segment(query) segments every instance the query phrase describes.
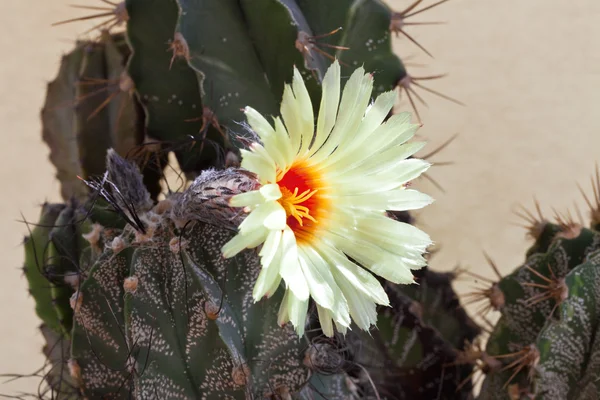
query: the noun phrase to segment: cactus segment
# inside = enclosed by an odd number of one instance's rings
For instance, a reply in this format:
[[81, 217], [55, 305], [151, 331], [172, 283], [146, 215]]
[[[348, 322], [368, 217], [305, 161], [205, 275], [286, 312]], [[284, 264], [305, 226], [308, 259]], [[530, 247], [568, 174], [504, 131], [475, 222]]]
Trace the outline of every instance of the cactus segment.
[[61, 184], [61, 197], [66, 200], [73, 197], [80, 199], [87, 195], [87, 187], [76, 177], [84, 174], [80, 163], [74, 126], [75, 122], [74, 104], [76, 103], [76, 84], [79, 78], [79, 73], [84, 55], [84, 47], [79, 42], [75, 49], [70, 53], [62, 57], [60, 68], [56, 79], [48, 84], [45, 102], [41, 113], [42, 127], [42, 137], [50, 149], [50, 159], [57, 171], [56, 175]]
[[61, 204], [50, 204], [46, 203], [42, 207], [41, 215], [39, 221], [25, 240], [25, 259], [24, 274], [27, 279], [29, 288], [29, 292], [34, 299], [36, 313], [47, 327], [56, 331], [60, 331], [60, 323], [52, 303], [52, 298], [49, 283], [44, 270], [48, 251], [49, 239], [49, 235], [59, 216], [65, 206]]
[[[127, 71], [134, 83], [138, 100], [142, 104], [146, 114], [146, 133], [150, 138], [166, 144], [176, 155], [181, 168], [184, 172], [195, 176], [195, 172], [211, 166], [217, 166], [223, 163], [219, 154], [225, 142], [224, 137], [210, 123], [203, 128], [203, 106], [198, 82], [195, 72], [188, 66], [185, 55], [177, 52], [181, 43], [174, 36], [178, 15], [178, 6], [173, 0], [127, 0], [126, 4], [130, 19], [127, 25], [127, 34], [128, 42], [132, 49], [132, 54], [128, 62]], [[204, 135], [217, 146], [211, 146], [203, 140]], [[169, 42], [173, 51], [169, 52]]]

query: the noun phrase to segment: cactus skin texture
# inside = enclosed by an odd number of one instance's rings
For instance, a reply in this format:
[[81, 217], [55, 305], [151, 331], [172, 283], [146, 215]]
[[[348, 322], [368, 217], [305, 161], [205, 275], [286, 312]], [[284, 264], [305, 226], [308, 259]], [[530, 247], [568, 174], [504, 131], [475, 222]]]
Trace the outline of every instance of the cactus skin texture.
[[[111, 212], [101, 201], [44, 206], [40, 223], [26, 242], [28, 277], [43, 325], [41, 329], [48, 342], [45, 351], [52, 365], [46, 381], [54, 390], [55, 398], [152, 398], [261, 398], [342, 399], [375, 398], [375, 391], [388, 399], [403, 396], [426, 398], [433, 393], [441, 393], [442, 398], [454, 398], [457, 384], [469, 376], [470, 366], [455, 365], [455, 343], [472, 339], [477, 332], [460, 326], [474, 325], [452, 301], [444, 312], [438, 306], [454, 298], [447, 276], [421, 270], [423, 291], [415, 289], [408, 298], [396, 284], [387, 288], [394, 307], [381, 311], [380, 329], [362, 333], [357, 329], [335, 343], [315, 332], [300, 339], [290, 325], [279, 326], [276, 319], [283, 290], [255, 304], [251, 290], [261, 268], [257, 252], [248, 250], [231, 259], [222, 258], [220, 248], [235, 234], [237, 210], [229, 208], [227, 201], [234, 194], [252, 189], [253, 182], [244, 171], [234, 169], [205, 171], [185, 192], [174, 193], [150, 208], [142, 206], [149, 197], [136, 166], [109, 149], [106, 164], [113, 168], [106, 174], [126, 186], [109, 189], [123, 201], [134, 205], [135, 213]], [[428, 326], [444, 313], [448, 330]], [[139, 224], [123, 224], [124, 217]], [[41, 308], [48, 300], [54, 306]], [[43, 288], [40, 281], [52, 284]], [[471, 386], [462, 387], [465, 394]]]
[[[172, 399], [255, 398], [286, 399], [433, 398], [445, 399], [462, 398], [470, 391], [470, 366], [455, 362], [466, 341], [471, 341], [479, 331], [456, 301], [449, 276], [426, 270], [419, 271], [420, 285], [408, 288], [386, 285], [395, 308], [380, 310], [382, 329], [367, 333], [355, 331], [330, 343], [319, 334], [319, 326], [300, 339], [289, 326], [277, 326], [277, 313], [282, 293], [254, 304], [250, 292], [261, 266], [255, 250], [224, 261], [219, 250], [235, 232], [243, 216], [228, 207], [229, 196], [250, 189], [253, 180], [236, 168], [238, 148], [247, 145], [241, 108], [250, 105], [265, 115], [277, 115], [285, 84], [290, 82], [294, 64], [301, 70], [315, 108], [320, 104], [321, 81], [334, 56], [341, 61], [343, 78], [361, 65], [375, 76], [374, 96], [396, 88], [408, 76], [402, 61], [392, 52], [390, 27], [394, 13], [381, 0], [340, 0], [334, 6], [322, 1], [296, 0], [127, 0], [117, 5], [119, 21], [127, 23], [125, 33], [102, 32], [97, 41], [79, 41], [73, 51], [63, 57], [57, 78], [49, 84], [42, 115], [43, 131], [66, 204], [46, 205], [26, 244], [26, 274], [47, 344], [43, 350], [51, 365], [46, 381], [56, 399]], [[157, 203], [168, 152], [173, 152], [192, 186]]]
[[[419, 399], [437, 398], [444, 399], [467, 399], [471, 394], [472, 388], [469, 379], [472, 368], [468, 365], [460, 365], [457, 361], [458, 349], [462, 349], [464, 341], [457, 347], [447, 340], [460, 337], [471, 341], [480, 331], [462, 310], [449, 309], [442, 311], [432, 309], [444, 297], [441, 291], [426, 298], [426, 289], [413, 291], [417, 296], [423, 298], [423, 303], [413, 299], [403, 293], [404, 287], [386, 283], [385, 288], [390, 300], [391, 307], [379, 309], [377, 328], [368, 333], [357, 329], [349, 332], [346, 339], [353, 351], [354, 361], [358, 367], [353, 372], [358, 379], [363, 398], [376, 399], [378, 394], [381, 398], [396, 399], [396, 398]], [[441, 314], [445, 316], [438, 321], [445, 321], [451, 328], [446, 331], [440, 331], [426, 322], [432, 318], [438, 318]], [[455, 327], [459, 327], [460, 332], [455, 331]], [[370, 377], [371, 381], [365, 380], [366, 376]]]
[[[133, 52], [126, 68], [134, 83], [136, 96], [145, 109], [147, 135], [173, 148], [183, 172], [193, 178], [209, 166], [224, 166], [226, 154], [237, 151], [237, 135], [240, 131], [239, 123], [244, 119], [240, 110], [249, 105], [266, 115], [276, 115], [285, 83], [290, 81], [294, 65], [298, 66], [305, 80], [314, 105], [318, 107], [320, 100], [320, 81], [331, 61], [323, 52], [339, 58], [344, 64], [342, 76], [349, 76], [351, 71], [364, 64], [366, 70], [374, 73], [376, 94], [393, 89], [406, 72], [399, 58], [392, 53], [389, 28], [393, 11], [378, 0], [352, 2], [342, 1], [331, 7], [315, 6], [316, 2], [285, 0], [238, 1], [228, 0], [213, 2], [197, 0], [126, 0], [129, 18], [126, 35]], [[171, 52], [165, 52], [165, 43], [170, 43]], [[341, 26], [341, 31], [327, 35]]]
[[236, 154], [244, 139], [239, 125], [244, 119], [241, 109], [249, 104], [265, 115], [277, 115], [285, 83], [290, 81], [294, 65], [298, 66], [305, 80], [315, 108], [320, 104], [320, 82], [333, 57], [341, 59], [344, 78], [361, 65], [374, 74], [375, 84], [374, 96], [394, 88], [407, 74], [401, 60], [391, 51], [390, 28], [393, 12], [379, 0], [342, 1], [332, 7], [301, 0], [222, 1], [210, 2], [199, 0], [128, 0], [117, 7], [127, 7], [126, 34], [102, 32], [98, 41], [80, 41], [72, 52], [63, 57], [58, 75], [48, 86], [47, 97], [42, 111], [43, 137], [51, 149], [50, 158], [56, 168], [63, 198], [85, 200], [88, 190], [77, 177], [89, 178], [103, 173], [106, 150], [113, 147], [121, 156], [135, 159], [143, 171], [144, 181], [154, 199], [158, 195], [167, 152], [174, 152], [182, 171], [192, 180], [207, 168], [236, 165], [238, 158]]
[[[47, 350], [54, 366], [48, 382], [61, 392], [59, 398], [160, 398], [246, 398], [247, 394], [260, 399], [276, 391], [294, 393], [301, 389], [311, 371], [303, 362], [306, 344], [297, 337], [290, 326], [277, 326], [277, 311], [282, 292], [275, 294], [271, 300], [254, 303], [251, 297], [252, 287], [260, 269], [258, 256], [251, 251], [230, 260], [221, 257], [220, 248], [236, 232], [200, 221], [191, 221], [178, 229], [167, 205], [178, 201], [201, 202], [207, 199], [180, 195], [160, 203], [153, 209], [139, 214], [145, 229], [145, 233], [128, 226], [123, 229], [107, 228], [84, 218], [77, 220], [77, 215], [85, 212], [85, 207], [72, 204], [65, 206], [45, 205], [39, 225], [45, 225], [55, 220], [55, 228], [36, 227], [26, 242], [28, 276], [36, 302], [41, 306], [57, 293], [53, 308], [37, 309], [45, 324], [42, 330], [49, 341], [60, 342], [63, 348], [70, 343], [70, 352], [68, 362], [58, 353]], [[30, 268], [42, 262], [31, 258], [34, 247], [40, 255], [48, 244], [56, 248], [56, 252], [49, 251], [42, 269]], [[34, 284], [44, 279], [51, 274], [53, 286], [44, 292]], [[62, 365], [66, 379], [67, 363], [71, 376], [59, 385], [55, 376]], [[58, 283], [68, 275], [70, 285]], [[67, 381], [77, 388], [64, 389]], [[236, 172], [230, 172], [228, 178], [236, 177]], [[132, 195], [123, 188], [124, 196]]]
[[495, 302], [501, 315], [489, 338], [485, 352], [487, 361], [486, 373], [479, 399], [598, 399], [598, 359], [596, 338], [598, 327], [598, 295], [597, 281], [600, 265], [600, 235], [596, 230], [583, 228], [575, 223], [555, 224], [544, 222], [536, 237], [536, 242], [528, 252], [526, 262], [497, 283], [497, 288], [502, 294], [502, 302]]
[[139, 165], [144, 167], [144, 182], [155, 199], [160, 191], [159, 181], [165, 161], [164, 157], [140, 154], [139, 147], [144, 141], [144, 114], [139, 103], [132, 94], [131, 81], [125, 71], [125, 63], [130, 53], [123, 34], [110, 34], [103, 32], [98, 42], [78, 41], [74, 50], [63, 56], [57, 78], [48, 84], [46, 99], [41, 115], [43, 129], [42, 136], [50, 149], [50, 159], [57, 170], [57, 177], [61, 184], [61, 194], [64, 200], [76, 199], [85, 201], [89, 192], [86, 186], [78, 177], [88, 178], [102, 174], [106, 170], [105, 157], [109, 148], [113, 148], [122, 156], [135, 156]]

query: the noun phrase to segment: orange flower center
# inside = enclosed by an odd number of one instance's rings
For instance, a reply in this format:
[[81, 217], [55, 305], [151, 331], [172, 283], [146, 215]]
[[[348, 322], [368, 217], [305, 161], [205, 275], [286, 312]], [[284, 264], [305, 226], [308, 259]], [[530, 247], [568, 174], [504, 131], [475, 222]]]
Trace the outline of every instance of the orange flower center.
[[320, 182], [319, 175], [311, 166], [302, 161], [298, 161], [291, 166], [287, 171], [279, 170], [277, 176], [277, 180], [282, 196], [278, 201], [286, 211], [287, 219], [287, 224], [295, 234], [297, 241], [305, 241], [309, 240], [324, 215], [323, 211], [326, 204]]

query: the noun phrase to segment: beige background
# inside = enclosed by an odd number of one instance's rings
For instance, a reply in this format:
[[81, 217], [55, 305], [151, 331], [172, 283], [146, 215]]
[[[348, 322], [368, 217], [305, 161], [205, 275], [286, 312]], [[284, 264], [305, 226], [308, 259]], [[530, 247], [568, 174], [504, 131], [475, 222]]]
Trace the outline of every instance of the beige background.
[[[506, 272], [521, 262], [527, 244], [523, 230], [512, 225], [517, 219], [510, 211], [519, 203], [531, 206], [534, 194], [547, 212], [553, 207], [559, 210], [570, 208], [575, 200], [581, 203], [575, 182], [589, 183], [600, 143], [600, 2], [593, 0], [453, 0], [413, 19], [447, 21], [447, 25], [407, 27], [411, 33], [437, 57], [433, 61], [402, 37], [395, 44], [401, 55], [414, 56], [410, 62], [428, 64], [426, 68], [413, 66], [408, 70], [415, 76], [446, 72], [450, 76], [430, 83], [431, 87], [457, 98], [468, 106], [461, 107], [424, 93], [430, 109], [422, 109], [424, 126], [420, 133], [431, 141], [431, 150], [455, 133], [460, 133], [459, 138], [433, 160], [453, 161], [454, 165], [431, 169], [431, 175], [445, 187], [444, 194], [425, 181], [418, 186], [436, 198], [437, 202], [418, 215], [421, 224], [441, 246], [441, 252], [432, 260], [435, 268], [450, 269], [458, 262], [489, 274], [483, 260], [482, 249], [486, 249]], [[3, 271], [0, 285], [0, 372], [29, 373], [41, 364], [40, 339], [36, 331], [37, 321], [19, 269], [22, 263], [21, 239], [26, 229], [17, 220], [21, 211], [30, 221], [38, 218], [38, 205], [45, 200], [58, 200], [58, 186], [47, 158], [47, 150], [40, 137], [39, 110], [42, 105], [46, 82], [57, 73], [60, 53], [70, 48], [77, 33], [85, 30], [82, 24], [51, 28], [49, 23], [81, 14], [67, 7], [71, 0], [0, 0], [0, 55], [0, 130], [3, 140], [0, 146], [0, 181], [7, 192], [0, 199], [1, 248]], [[0, 385], [0, 395], [20, 390], [34, 391], [36, 380]], [[399, 10], [409, 3], [403, 0], [392, 3]], [[99, 1], [81, 0], [80, 4], [100, 5]]]

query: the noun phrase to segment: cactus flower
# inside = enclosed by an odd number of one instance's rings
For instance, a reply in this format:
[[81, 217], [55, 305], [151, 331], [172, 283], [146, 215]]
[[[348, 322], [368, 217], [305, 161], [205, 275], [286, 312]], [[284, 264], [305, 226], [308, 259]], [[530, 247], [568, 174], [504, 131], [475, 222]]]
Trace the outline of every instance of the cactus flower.
[[386, 293], [374, 274], [394, 283], [408, 284], [414, 282], [411, 270], [420, 268], [426, 264], [423, 254], [431, 243], [429, 236], [415, 227], [389, 218], [385, 212], [418, 209], [432, 203], [431, 197], [406, 187], [407, 183], [416, 178], [430, 166], [426, 161], [409, 157], [423, 147], [424, 143], [409, 142], [418, 126], [411, 123], [409, 113], [395, 114], [384, 123], [396, 99], [394, 91], [381, 94], [370, 104], [374, 78], [360, 67], [351, 75], [342, 92], [339, 62], [335, 61], [324, 76], [319, 114], [315, 125], [311, 100], [299, 71], [295, 68], [292, 83], [285, 87], [279, 116], [271, 124], [257, 111], [249, 107], [244, 110], [250, 127], [263, 143], [253, 143], [248, 150], [242, 150], [242, 167], [255, 174], [259, 184], [256, 190], [234, 196], [229, 203], [250, 213], [240, 225], [238, 234], [222, 248], [224, 256], [231, 257], [246, 248], [262, 246], [260, 253], [262, 269], [252, 290], [255, 301], [271, 296], [284, 280], [286, 289], [279, 312], [279, 324], [292, 322], [299, 335], [303, 334], [309, 301], [313, 297], [323, 331], [328, 337], [334, 334], [334, 326], [344, 334], [353, 320], [358, 327], [366, 330], [377, 321], [376, 305], [390, 305]]

